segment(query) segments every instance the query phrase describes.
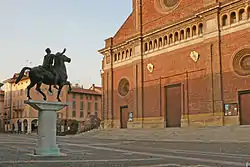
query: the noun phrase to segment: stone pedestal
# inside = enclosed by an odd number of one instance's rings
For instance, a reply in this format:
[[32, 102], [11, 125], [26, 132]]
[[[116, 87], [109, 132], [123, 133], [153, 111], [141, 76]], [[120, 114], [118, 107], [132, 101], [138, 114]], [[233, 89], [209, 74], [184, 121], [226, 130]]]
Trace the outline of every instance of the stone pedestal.
[[38, 136], [37, 147], [34, 151], [34, 155], [43, 156], [60, 156], [60, 149], [59, 149], [57, 144], [56, 143], [56, 130], [57, 114], [56, 112], [62, 109], [68, 105], [63, 103], [57, 102], [53, 102], [37, 101], [29, 100], [24, 103], [29, 105], [33, 108], [38, 111]]

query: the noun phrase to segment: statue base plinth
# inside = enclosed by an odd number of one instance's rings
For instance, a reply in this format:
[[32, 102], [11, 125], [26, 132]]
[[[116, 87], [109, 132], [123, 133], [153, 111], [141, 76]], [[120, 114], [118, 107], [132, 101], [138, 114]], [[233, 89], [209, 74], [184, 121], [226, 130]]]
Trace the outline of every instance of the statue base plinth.
[[34, 155], [43, 156], [60, 156], [61, 154], [57, 144], [56, 143], [56, 133], [57, 129], [56, 128], [57, 118], [57, 114], [56, 112], [62, 109], [68, 105], [60, 102], [54, 102], [38, 101], [28, 100], [23, 103], [30, 105], [33, 108], [38, 111], [38, 136], [37, 147], [34, 151]]
[[58, 146], [55, 148], [44, 148], [46, 149], [40, 148], [36, 148], [34, 151], [34, 155], [49, 156], [61, 156], [60, 149], [59, 150]]

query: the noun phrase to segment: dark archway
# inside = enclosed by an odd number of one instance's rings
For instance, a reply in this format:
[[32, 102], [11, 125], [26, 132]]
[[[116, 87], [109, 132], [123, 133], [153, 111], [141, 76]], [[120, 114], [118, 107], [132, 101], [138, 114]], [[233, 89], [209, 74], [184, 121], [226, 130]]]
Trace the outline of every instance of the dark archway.
[[38, 121], [39, 120], [36, 119], [32, 120], [31, 125], [31, 132], [37, 132], [38, 126]]
[[23, 128], [24, 133], [27, 133], [28, 129], [28, 123], [27, 119], [24, 119], [23, 124], [24, 130]]

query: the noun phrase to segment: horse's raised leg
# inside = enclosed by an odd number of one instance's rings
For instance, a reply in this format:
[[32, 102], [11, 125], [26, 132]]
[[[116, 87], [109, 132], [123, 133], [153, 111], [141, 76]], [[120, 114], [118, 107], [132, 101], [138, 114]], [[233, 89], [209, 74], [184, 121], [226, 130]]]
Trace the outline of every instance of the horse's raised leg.
[[46, 95], [42, 92], [41, 88], [42, 82], [38, 82], [40, 83], [37, 83], [36, 90], [40, 93], [42, 94], [44, 100], [46, 101], [47, 100]]
[[35, 83], [31, 82], [27, 87], [27, 96], [28, 100], [29, 100], [33, 99], [30, 97], [30, 89], [35, 86]]
[[60, 98], [60, 94], [62, 89], [64, 85], [65, 84], [60, 84], [62, 85], [59, 85], [58, 93], [57, 94], [57, 98], [58, 102], [61, 102]]

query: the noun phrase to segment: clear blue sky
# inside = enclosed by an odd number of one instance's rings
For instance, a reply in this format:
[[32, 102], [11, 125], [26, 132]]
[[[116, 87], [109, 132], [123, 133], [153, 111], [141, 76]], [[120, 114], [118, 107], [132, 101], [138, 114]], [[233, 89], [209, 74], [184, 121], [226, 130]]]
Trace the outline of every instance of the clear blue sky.
[[44, 49], [50, 47], [53, 52], [62, 51], [64, 47], [67, 48], [66, 55], [72, 59], [71, 63], [67, 64], [69, 79], [72, 83], [79, 83], [85, 87], [89, 87], [89, 85], [93, 83], [101, 85], [100, 73], [102, 56], [96, 51], [104, 47], [104, 40], [109, 37], [114, 35], [132, 11], [132, 0], [100, 0], [96, 1], [90, 0], [42, 0], [38, 1], [30, 0], [8, 0], [1, 1], [0, 10], [0, 52], [1, 57], [0, 74], [0, 81], [12, 77], [13, 73], [20, 72], [22, 67], [27, 66], [31, 67], [42, 64], [43, 58], [45, 54]]

